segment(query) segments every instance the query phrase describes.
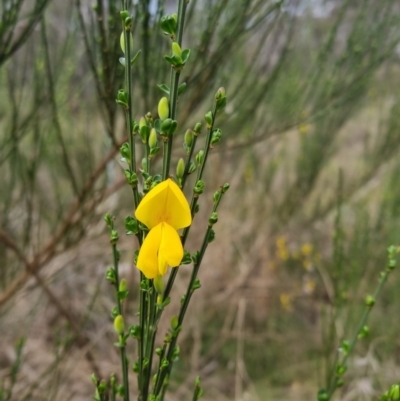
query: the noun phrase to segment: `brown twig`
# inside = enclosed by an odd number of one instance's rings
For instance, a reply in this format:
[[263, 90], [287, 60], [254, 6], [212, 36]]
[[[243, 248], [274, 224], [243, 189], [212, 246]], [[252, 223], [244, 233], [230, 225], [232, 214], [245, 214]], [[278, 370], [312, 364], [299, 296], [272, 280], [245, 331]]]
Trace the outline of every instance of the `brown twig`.
[[[76, 198], [75, 202], [71, 206], [59, 228], [49, 241], [34, 255], [30, 261], [22, 253], [17, 246], [5, 232], [1, 231], [0, 239], [5, 245], [14, 250], [20, 260], [24, 264], [25, 269], [6, 289], [0, 296], [0, 306], [7, 302], [28, 280], [32, 273], [37, 272], [53, 257], [56, 252], [57, 247], [68, 231], [78, 220], [75, 215], [80, 211], [87, 196], [103, 172], [106, 166], [114, 157], [118, 150], [117, 148], [112, 148], [95, 170]], [[103, 194], [110, 195], [110, 190], [106, 189]], [[96, 205], [92, 202], [91, 209]], [[100, 202], [104, 195], [98, 198]], [[119, 147], [123, 142], [121, 140]], [[120, 186], [122, 183], [116, 183]], [[112, 187], [114, 192], [116, 188]]]

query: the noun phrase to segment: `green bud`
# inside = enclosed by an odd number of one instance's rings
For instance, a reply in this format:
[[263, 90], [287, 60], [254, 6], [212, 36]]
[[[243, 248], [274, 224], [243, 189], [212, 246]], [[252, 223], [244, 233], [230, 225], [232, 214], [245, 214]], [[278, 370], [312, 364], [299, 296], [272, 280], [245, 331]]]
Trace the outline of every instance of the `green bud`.
[[124, 20], [124, 25], [126, 30], [130, 30], [131, 28], [132, 22], [132, 18], [133, 17], [129, 16]]
[[124, 320], [122, 315], [117, 315], [114, 320], [114, 328], [116, 332], [118, 335], [122, 335], [123, 334], [125, 329]]
[[197, 137], [201, 132], [202, 128], [202, 124], [199, 122], [195, 124], [194, 128], [194, 132]]
[[213, 202], [215, 203], [219, 202], [220, 198], [221, 200], [221, 194], [222, 196], [221, 190], [219, 190], [215, 192], [213, 196]]
[[201, 165], [203, 161], [204, 155], [204, 151], [202, 150], [200, 150], [197, 154], [195, 158], [197, 165]]
[[162, 135], [166, 136], [170, 136], [173, 135], [177, 127], [177, 121], [169, 118], [167, 118], [167, 119], [163, 121], [160, 128], [161, 130]]
[[142, 164], [141, 162], [142, 168], [145, 172], [148, 170], [148, 159], [146, 158], [142, 158]]
[[107, 389], [107, 385], [105, 381], [104, 380], [100, 380], [102, 381], [98, 384], [97, 389], [99, 393], [99, 394], [103, 394], [105, 393]]
[[164, 291], [164, 283], [162, 277], [163, 276], [158, 275], [157, 277], [153, 279], [153, 284], [155, 289], [158, 294], [163, 295]]
[[132, 216], [127, 216], [125, 219], [125, 224], [126, 234], [128, 235], [132, 235], [132, 234], [136, 235], [139, 231], [139, 224], [137, 220], [137, 219]]
[[144, 125], [140, 127], [139, 133], [143, 143], [146, 144], [148, 142], [150, 133], [150, 127], [145, 125]]
[[137, 187], [136, 186], [138, 182], [137, 174], [128, 170], [126, 170], [124, 171], [126, 179], [129, 185], [133, 187]]
[[226, 97], [225, 89], [222, 87], [220, 88], [219, 88], [215, 95], [216, 107], [217, 111], [221, 111], [225, 108], [227, 100]]
[[214, 241], [215, 239], [215, 231], [213, 230], [211, 230], [208, 237], [208, 243], [210, 243]]
[[129, 143], [125, 143], [121, 145], [120, 149], [120, 153], [123, 159], [128, 163], [129, 163], [130, 159], [130, 147]]
[[204, 117], [207, 124], [207, 128], [211, 128], [211, 127], [213, 123], [213, 116], [211, 111], [210, 111], [206, 113]]
[[178, 360], [180, 353], [180, 347], [178, 346], [177, 345], [174, 349], [172, 356], [172, 360], [174, 361]]
[[192, 262], [191, 257], [191, 255], [189, 251], [185, 250], [184, 249], [184, 254], [183, 258], [181, 262], [183, 264], [190, 264]]
[[321, 389], [321, 391], [320, 389], [317, 395], [317, 400], [320, 401], [327, 401], [329, 398], [326, 390], [325, 389]]
[[336, 372], [337, 376], [341, 376], [346, 372], [347, 368], [345, 365], [337, 365], [336, 370]]
[[230, 188], [230, 184], [229, 183], [225, 183], [222, 188], [222, 193], [224, 193]]
[[120, 105], [126, 107], [128, 106], [128, 96], [127, 92], [123, 89], [120, 89], [118, 92], [116, 102]]
[[176, 13], [172, 13], [174, 14], [171, 14], [171, 16], [175, 21], [177, 24], [178, 18], [178, 17]]
[[184, 148], [189, 152], [192, 146], [193, 142], [193, 131], [190, 129], [189, 129], [185, 132], [184, 139]]
[[140, 326], [136, 325], [134, 325], [129, 328], [129, 334], [134, 338], [140, 338], [141, 336], [141, 330]]
[[157, 139], [157, 133], [155, 129], [153, 127], [150, 132], [149, 141], [148, 141], [150, 148], [154, 148], [157, 147], [158, 144]]
[[219, 88], [215, 95], [215, 100], [217, 100], [217, 101], [221, 99], [226, 96], [225, 90], [226, 89], [222, 87], [220, 88]]
[[179, 321], [177, 316], [173, 316], [171, 319], [170, 324], [171, 322], [171, 328], [174, 330], [178, 328], [179, 322]]
[[399, 401], [400, 399], [400, 388], [399, 384], [395, 384], [393, 385], [392, 385], [389, 391], [389, 396], [390, 401]]
[[109, 267], [106, 272], [106, 278], [110, 283], [115, 284], [116, 280], [116, 276], [115, 269], [113, 267]]
[[95, 374], [96, 373], [92, 373], [91, 378], [93, 384], [97, 386], [97, 385], [99, 381], [99, 380]]
[[127, 280], [124, 278], [120, 280], [119, 287], [119, 291], [122, 292], [126, 292], [127, 290]]
[[169, 116], [169, 103], [167, 97], [162, 97], [159, 102], [158, 105], [158, 112], [159, 116], [162, 121], [166, 120]]
[[375, 302], [375, 300], [373, 296], [369, 295], [365, 298], [365, 303], [367, 307], [372, 308], [374, 306]]
[[194, 190], [193, 190], [196, 195], [199, 195], [203, 193], [205, 185], [203, 181], [199, 180], [198, 182], [197, 180], [196, 186], [195, 184]]
[[175, 14], [171, 15], [165, 16], [160, 19], [160, 26], [164, 33], [169, 35], [173, 38], [175, 34], [177, 23], [177, 18], [173, 18], [175, 17], [173, 16], [177, 14]]
[[114, 245], [118, 242], [119, 238], [118, 232], [116, 230], [112, 230], [110, 234], [110, 243]]
[[110, 228], [112, 226], [113, 220], [113, 219], [110, 213], [106, 213], [104, 217], [104, 221], [105, 221], [107, 226]]
[[185, 167], [185, 163], [183, 159], [184, 158], [180, 158], [177, 165], [176, 172], [176, 177], [181, 180], [184, 174]]
[[120, 16], [122, 21], [126, 21], [124, 20], [129, 17], [129, 12], [127, 10], [123, 10], [121, 11], [120, 12]]
[[182, 51], [178, 43], [177, 42], [173, 42], [172, 45], [172, 52], [174, 56], [181, 58], [182, 54]]
[[217, 212], [213, 212], [210, 217], [209, 220], [209, 225], [211, 226], [217, 223], [218, 219], [218, 215]]
[[[123, 31], [120, 36], [120, 45], [123, 53], [125, 54], [126, 49], [125, 42], [125, 35]], [[130, 40], [129, 39], [130, 45], [130, 52], [132, 55], [133, 51], [133, 37], [131, 32], [128, 32], [128, 33]]]
[[139, 131], [143, 126], [147, 126], [147, 122], [145, 117], [144, 116], [140, 118], [139, 125]]
[[196, 169], [197, 168], [196, 164], [192, 161], [191, 160], [189, 167], [188, 174], [192, 174]]
[[196, 278], [191, 288], [192, 291], [194, 291], [200, 288], [201, 288], [201, 283], [199, 279], [197, 278]]
[[360, 331], [358, 335], [358, 338], [361, 339], [368, 337], [368, 336], [370, 332], [369, 327], [365, 325]]
[[350, 345], [349, 341], [345, 340], [342, 340], [341, 345], [340, 343], [339, 351], [343, 353], [345, 355], [347, 355], [350, 349]]
[[212, 134], [211, 143], [211, 145], [213, 145], [219, 142], [220, 142], [222, 135], [222, 131], [219, 129], [215, 129]]

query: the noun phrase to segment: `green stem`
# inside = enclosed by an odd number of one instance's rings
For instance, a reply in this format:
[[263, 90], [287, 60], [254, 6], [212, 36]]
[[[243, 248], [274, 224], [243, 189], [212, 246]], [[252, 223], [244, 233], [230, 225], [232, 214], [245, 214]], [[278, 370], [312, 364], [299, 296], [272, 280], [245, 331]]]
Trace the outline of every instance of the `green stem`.
[[[347, 352], [344, 356], [343, 359], [339, 362], [341, 366], [346, 366], [346, 363], [351, 353], [354, 349], [358, 339], [359, 335], [366, 323], [371, 312], [373, 307], [367, 306], [362, 316], [356, 331], [351, 342], [350, 343], [349, 348]], [[390, 271], [388, 268], [386, 271], [381, 273], [381, 277], [380, 278], [379, 283], [373, 295], [373, 299], [376, 300], [380, 293], [384, 284], [387, 281]], [[327, 397], [327, 401], [329, 401], [333, 395], [338, 386], [338, 381], [339, 377], [335, 376], [331, 383], [328, 390]]]
[[138, 375], [139, 395], [138, 399], [144, 401], [143, 394], [143, 373], [144, 369], [143, 367], [143, 363], [145, 352], [144, 348], [145, 338], [145, 333], [146, 311], [146, 294], [141, 287], [142, 282], [147, 279], [141, 271], [140, 273], [140, 285], [139, 308], [139, 318], [140, 332], [140, 336], [138, 340], [138, 344], [139, 370]]
[[192, 145], [186, 159], [185, 166], [184, 174], [183, 174], [181, 186], [183, 191], [187, 178], [189, 174], [189, 169], [190, 165], [193, 155], [195, 147], [197, 140], [198, 134], [194, 135]]
[[[176, 117], [177, 106], [180, 71], [171, 69], [170, 92], [170, 97], [169, 101], [170, 113], [169, 118], [175, 121]], [[182, 41], [185, 18], [187, 4], [186, 0], [179, 0], [178, 9], [178, 16], [177, 35], [176, 40], [181, 47]], [[163, 175], [163, 180], [167, 179], [169, 175], [171, 157], [173, 141], [173, 137], [172, 135], [168, 137], [168, 141], [164, 143], [164, 152]]]
[[[196, 263], [194, 266], [187, 290], [182, 304], [180, 310], [178, 318], [178, 327], [181, 327], [192, 295], [194, 291], [193, 286], [197, 278], [198, 272], [200, 267], [209, 242], [209, 238], [213, 227], [209, 225], [206, 232]], [[166, 377], [170, 375], [173, 363], [172, 358], [176, 345], [179, 333], [179, 331], [174, 334], [174, 335], [168, 346], [167, 354], [166, 358], [169, 363], [167, 368], [161, 369], [162, 358], [160, 358], [160, 363], [156, 382], [153, 394], [157, 396], [162, 390], [161, 399], [162, 401], [165, 390], [163, 384]], [[171, 273], [164, 294], [164, 298], [168, 297], [178, 270], [177, 268], [173, 268]], [[221, 189], [221, 195], [218, 200], [214, 203], [213, 212], [216, 212], [225, 193]], [[184, 244], [188, 236], [182, 238], [182, 243]], [[195, 195], [194, 199], [199, 199]]]
[[[119, 296], [119, 286], [120, 282], [119, 277], [119, 261], [117, 245], [114, 242], [112, 245], [114, 272], [115, 272], [115, 286], [117, 305], [118, 314], [123, 316], [122, 303]], [[120, 348], [120, 352], [122, 369], [123, 378], [124, 394], [124, 401], [129, 401], [129, 392], [128, 369], [128, 363], [126, 354], [126, 350], [125, 346]], [[115, 229], [114, 228], [113, 223], [111, 226], [111, 230]]]
[[[184, 300], [181, 306], [178, 318], [178, 327], [181, 327], [189, 304], [192, 295], [194, 291], [193, 286], [197, 277], [200, 266], [206, 250], [208, 245], [208, 240], [213, 226], [208, 226], [198, 258], [197, 262], [194, 267], [192, 273], [186, 293], [184, 297]], [[161, 391], [163, 382], [167, 374], [169, 375], [172, 367], [172, 358], [176, 345], [179, 334], [177, 331], [172, 338], [170, 344], [169, 344], [166, 358], [169, 363], [167, 367], [163, 369], [159, 368], [156, 383], [154, 389], [154, 395], [157, 396]]]
[[[132, 103], [132, 70], [131, 61], [132, 57], [131, 50], [131, 26], [127, 27], [123, 26], [124, 31], [125, 53], [125, 87], [127, 92], [128, 98], [128, 105], [125, 113], [126, 117], [126, 123], [130, 147], [130, 158], [129, 169], [131, 173], [136, 173], [136, 161], [135, 138], [133, 130]], [[133, 187], [133, 191], [134, 203], [136, 209], [139, 202], [139, 196], [137, 187]], [[128, 5], [126, 0], [123, 0], [123, 9], [128, 11]]]

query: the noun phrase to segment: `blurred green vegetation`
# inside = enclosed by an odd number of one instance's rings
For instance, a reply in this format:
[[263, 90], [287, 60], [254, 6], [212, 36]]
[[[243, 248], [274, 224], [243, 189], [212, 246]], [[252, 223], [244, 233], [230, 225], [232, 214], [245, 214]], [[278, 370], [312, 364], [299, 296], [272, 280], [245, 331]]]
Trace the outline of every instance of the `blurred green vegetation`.
[[[207, 187], [211, 194], [222, 181], [230, 180], [232, 189], [216, 235], [222, 238], [219, 247], [212, 248], [202, 273], [203, 291], [193, 312], [201, 315], [200, 323], [193, 320], [181, 345], [190, 357], [183, 359], [175, 373], [178, 400], [186, 396], [182, 372], [200, 370], [208, 399], [242, 399], [243, 388], [255, 399], [314, 399], [318, 388], [324, 387], [340, 340], [352, 336], [362, 311], [364, 296], [374, 290], [381, 270], [386, 266], [386, 246], [399, 243], [400, 233], [400, 107], [399, 82], [400, 5], [394, 0], [333, 0], [329, 2], [250, 0], [238, 1], [192, 0], [189, 4], [185, 43], [193, 52], [182, 78], [188, 86], [179, 103], [179, 135], [202, 118], [201, 111], [210, 107], [213, 94], [222, 84], [228, 93], [228, 105], [219, 124], [224, 133], [223, 143], [213, 156], [214, 171], [208, 172]], [[103, 328], [107, 323], [109, 290], [100, 283], [110, 256], [99, 223], [105, 211], [112, 210], [120, 225], [131, 207], [126, 189], [118, 191], [124, 180], [118, 160], [118, 147], [124, 140], [122, 116], [114, 100], [124, 76], [119, 61], [120, 1], [33, 1], [9, 0], [0, 4], [0, 163], [1, 169], [0, 208], [0, 339], [5, 351], [21, 336], [27, 336], [26, 348], [43, 335], [46, 339], [38, 349], [47, 356], [38, 367], [54, 391], [52, 399], [87, 397], [91, 390], [63, 389], [64, 398], [55, 390], [73, 378], [68, 361], [83, 353], [89, 364], [83, 371], [87, 378], [96, 367], [92, 358], [101, 360], [98, 369], [107, 375], [118, 365], [104, 350], [95, 333], [109, 339]], [[358, 344], [340, 395], [345, 400], [375, 399], [398, 377], [400, 362], [398, 307], [400, 279], [396, 271], [385, 287], [370, 320], [371, 337]], [[175, 2], [141, 0], [133, 2], [135, 51], [142, 51], [134, 70], [135, 118], [155, 109], [161, 94], [156, 84], [167, 83], [168, 66], [162, 59], [170, 44], [157, 25], [160, 18]], [[21, 367], [20, 378], [34, 399], [47, 399], [46, 387]], [[6, 354], [0, 354], [0, 377], [7, 377], [12, 362]], [[126, 271], [131, 271], [131, 244], [127, 241]], [[242, 326], [237, 312], [241, 299], [246, 301]], [[34, 359], [32, 348], [23, 362], [29, 367]], [[26, 391], [14, 394], [15, 400], [22, 400]]]

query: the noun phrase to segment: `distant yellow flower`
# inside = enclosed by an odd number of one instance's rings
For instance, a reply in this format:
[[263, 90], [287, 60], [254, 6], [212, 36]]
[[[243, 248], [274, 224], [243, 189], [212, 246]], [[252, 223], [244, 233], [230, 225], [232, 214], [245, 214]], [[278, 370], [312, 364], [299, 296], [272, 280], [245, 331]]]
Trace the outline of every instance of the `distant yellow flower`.
[[313, 245], [310, 243], [306, 243], [302, 245], [301, 250], [302, 254], [305, 256], [306, 256], [310, 255], [313, 251]]
[[174, 267], [179, 266], [183, 256], [183, 247], [177, 230], [189, 226], [192, 221], [190, 209], [189, 205], [184, 195], [178, 185], [169, 178], [152, 189], [143, 199], [140, 203], [135, 213], [136, 218], [141, 222], [147, 226], [150, 230], [143, 243], [138, 256], [137, 266], [147, 278], [152, 279], [160, 275], [165, 275], [167, 271], [168, 266]]
[[293, 297], [289, 294], [284, 292], [285, 293], [280, 294], [280, 302], [283, 309], [289, 312], [293, 311], [292, 298]]

